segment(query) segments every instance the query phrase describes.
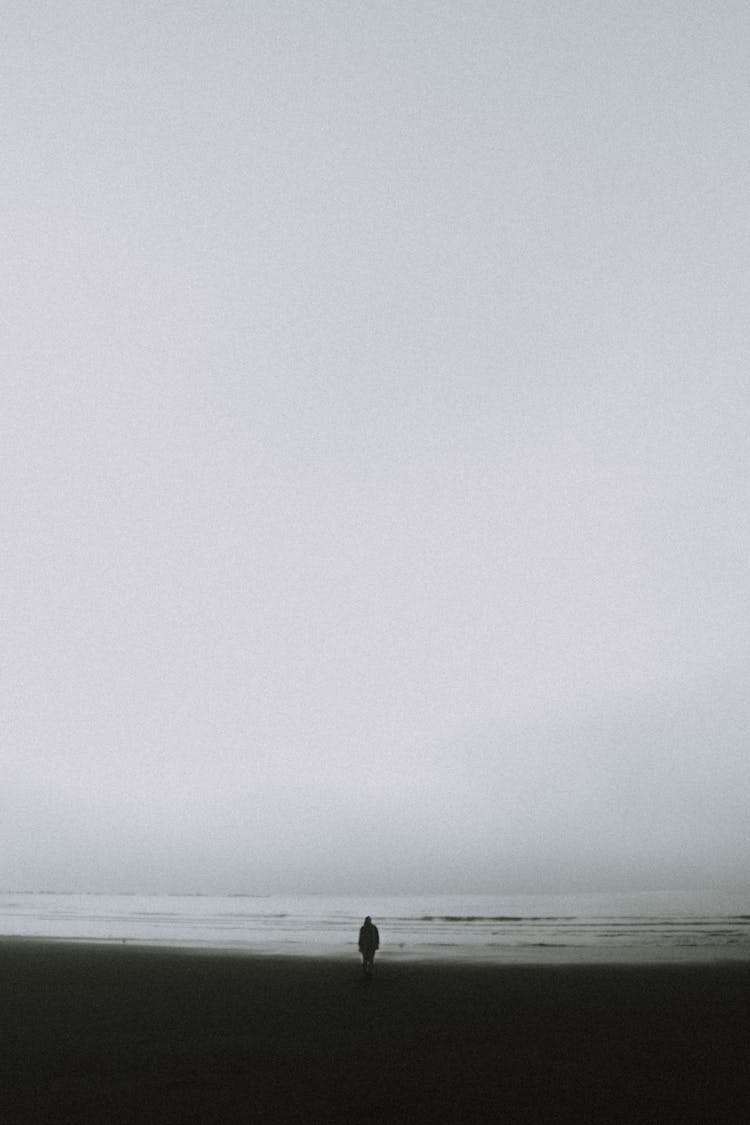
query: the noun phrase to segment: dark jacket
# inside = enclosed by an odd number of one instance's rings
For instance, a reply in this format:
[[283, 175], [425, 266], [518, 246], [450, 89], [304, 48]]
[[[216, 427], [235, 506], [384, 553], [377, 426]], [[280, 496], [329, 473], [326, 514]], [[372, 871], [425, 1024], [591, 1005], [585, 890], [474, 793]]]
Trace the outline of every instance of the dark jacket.
[[362, 954], [373, 954], [379, 947], [379, 935], [378, 928], [372, 923], [361, 926], [359, 933], [359, 949]]

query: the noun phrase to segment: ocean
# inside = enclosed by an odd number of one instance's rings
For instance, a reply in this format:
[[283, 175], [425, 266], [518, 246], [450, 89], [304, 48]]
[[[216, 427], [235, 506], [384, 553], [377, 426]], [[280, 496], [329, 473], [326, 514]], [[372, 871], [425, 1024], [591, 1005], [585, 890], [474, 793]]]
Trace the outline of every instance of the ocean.
[[322, 895], [206, 896], [0, 893], [0, 938], [38, 938], [95, 942], [121, 942], [307, 956], [356, 956], [357, 932], [364, 916], [369, 913], [380, 928], [382, 960], [414, 958], [477, 959], [509, 963], [597, 961], [609, 962], [750, 959], [750, 891], [663, 891], [624, 894], [484, 895], [335, 897]]

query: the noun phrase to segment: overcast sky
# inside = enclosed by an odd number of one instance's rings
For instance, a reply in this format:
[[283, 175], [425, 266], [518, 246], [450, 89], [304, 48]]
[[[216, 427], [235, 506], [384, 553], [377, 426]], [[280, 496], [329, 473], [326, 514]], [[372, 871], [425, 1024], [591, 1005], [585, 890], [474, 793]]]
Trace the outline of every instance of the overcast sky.
[[63, 1], [8, 0], [2, 5], [0, 407], [2, 781], [0, 789], [0, 886], [15, 889], [186, 891], [499, 891], [725, 885], [745, 881], [750, 860], [749, 520], [750, 7], [736, 2], [487, 2]]

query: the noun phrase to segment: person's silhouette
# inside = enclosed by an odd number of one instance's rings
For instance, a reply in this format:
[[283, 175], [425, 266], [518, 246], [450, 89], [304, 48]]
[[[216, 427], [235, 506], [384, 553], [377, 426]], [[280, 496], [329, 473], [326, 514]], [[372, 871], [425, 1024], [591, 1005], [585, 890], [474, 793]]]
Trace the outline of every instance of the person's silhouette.
[[377, 927], [372, 922], [370, 916], [367, 916], [359, 932], [359, 940], [358, 947], [362, 957], [364, 976], [371, 977], [373, 970], [373, 965], [375, 953], [379, 947], [379, 932]]

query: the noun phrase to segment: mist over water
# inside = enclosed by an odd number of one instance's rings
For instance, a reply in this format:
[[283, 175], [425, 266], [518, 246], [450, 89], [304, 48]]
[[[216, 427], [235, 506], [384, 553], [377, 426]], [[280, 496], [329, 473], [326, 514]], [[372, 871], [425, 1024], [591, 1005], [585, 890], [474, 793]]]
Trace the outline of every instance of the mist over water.
[[360, 920], [368, 913], [377, 921], [381, 936], [380, 959], [438, 958], [514, 962], [530, 960], [554, 961], [703, 960], [750, 957], [750, 895], [737, 893], [660, 892], [625, 895], [396, 896], [364, 898], [316, 896], [168, 896], [0, 895], [0, 935], [85, 941], [129, 942], [305, 956], [353, 956]]

